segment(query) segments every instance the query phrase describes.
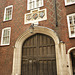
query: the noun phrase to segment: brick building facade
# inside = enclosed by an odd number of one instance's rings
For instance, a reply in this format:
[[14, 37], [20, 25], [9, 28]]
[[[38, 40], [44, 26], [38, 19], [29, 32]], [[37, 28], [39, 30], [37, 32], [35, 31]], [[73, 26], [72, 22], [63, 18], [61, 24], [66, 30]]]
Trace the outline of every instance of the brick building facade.
[[[0, 43], [0, 75], [21, 75], [22, 71], [21, 67], [22, 51], [21, 53], [22, 49], [22, 46], [24, 41], [28, 38], [38, 33], [47, 35], [53, 38], [53, 39], [55, 43], [56, 59], [57, 73], [55, 74], [51, 74], [54, 75], [75, 75], [72, 73], [75, 73], [75, 67], [73, 69], [72, 64], [74, 67], [73, 63], [75, 61], [75, 57], [73, 62], [70, 57], [72, 53], [73, 55], [75, 51], [75, 30], [71, 33], [74, 33], [74, 36], [72, 37], [70, 37], [70, 33], [71, 34], [69, 30], [68, 25], [67, 16], [71, 14], [74, 14], [74, 24], [75, 22], [75, 2], [70, 4], [66, 4], [65, 0], [43, 0], [44, 5], [41, 7], [39, 7], [39, 10], [46, 9], [47, 11], [47, 19], [45, 20], [38, 21], [38, 25], [34, 25], [36, 24], [34, 23], [32, 34], [30, 31], [30, 28], [32, 23], [26, 24], [24, 23], [25, 19], [25, 14], [30, 13], [31, 10], [27, 10], [27, 0], [10, 0], [12, 1], [4, 0], [0, 0], [0, 40], [1, 38]], [[3, 45], [2, 42], [2, 29], [9, 27], [11, 28], [10, 39], [10, 43], [7, 45]], [[12, 5], [13, 7], [12, 15], [12, 19], [10, 20], [5, 21], [4, 19], [5, 7]], [[34, 10], [33, 8], [32, 10]], [[23, 73], [22, 75], [24, 75]], [[74, 27], [75, 29], [75, 26]]]

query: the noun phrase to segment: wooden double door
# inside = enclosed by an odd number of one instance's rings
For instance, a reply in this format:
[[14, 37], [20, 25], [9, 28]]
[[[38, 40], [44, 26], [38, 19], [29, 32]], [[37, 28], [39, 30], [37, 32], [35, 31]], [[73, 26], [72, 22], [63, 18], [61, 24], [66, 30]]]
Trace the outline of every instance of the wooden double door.
[[21, 75], [57, 75], [56, 64], [56, 59], [55, 48], [55, 44], [52, 38], [46, 35], [42, 34], [36, 34], [32, 36], [25, 40], [24, 44], [23, 42], [22, 53], [22, 58], [21, 71]]

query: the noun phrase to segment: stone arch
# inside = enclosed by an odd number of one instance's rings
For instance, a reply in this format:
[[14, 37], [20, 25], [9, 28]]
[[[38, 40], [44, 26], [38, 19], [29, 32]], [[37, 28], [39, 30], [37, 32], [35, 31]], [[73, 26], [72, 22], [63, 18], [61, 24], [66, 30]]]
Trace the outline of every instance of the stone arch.
[[68, 60], [69, 72], [70, 75], [73, 75], [72, 64], [71, 54], [70, 54], [74, 49], [75, 51], [75, 47], [73, 47], [69, 49], [68, 52]]
[[68, 50], [68, 54], [70, 54], [73, 49], [74, 51], [75, 47], [73, 47]]
[[29, 29], [26, 31], [20, 36], [19, 37], [16, 42], [15, 44], [14, 51], [13, 55], [14, 53], [13, 58], [13, 64], [12, 71], [12, 75], [21, 75], [21, 56], [22, 52], [21, 54], [23, 42], [29, 37], [37, 33], [40, 33], [48, 35], [48, 36], [52, 37], [55, 43], [56, 59], [57, 67], [57, 75], [59, 75], [60, 71], [59, 67], [60, 69], [59, 65], [60, 67], [59, 62], [59, 56], [60, 58], [59, 53], [60, 50], [59, 45], [60, 41], [55, 31], [46, 27], [39, 26], [35, 26], [34, 29], [33, 34], [32, 32], [31, 34]]

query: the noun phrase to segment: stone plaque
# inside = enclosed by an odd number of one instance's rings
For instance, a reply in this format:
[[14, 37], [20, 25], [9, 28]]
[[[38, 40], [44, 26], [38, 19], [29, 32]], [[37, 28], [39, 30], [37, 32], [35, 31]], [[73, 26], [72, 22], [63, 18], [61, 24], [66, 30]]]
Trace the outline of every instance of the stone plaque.
[[36, 10], [32, 10], [32, 12], [25, 14], [25, 21], [24, 19], [25, 24], [34, 23], [40, 21], [47, 20], [47, 10], [45, 9], [40, 10], [38, 9], [34, 9]]

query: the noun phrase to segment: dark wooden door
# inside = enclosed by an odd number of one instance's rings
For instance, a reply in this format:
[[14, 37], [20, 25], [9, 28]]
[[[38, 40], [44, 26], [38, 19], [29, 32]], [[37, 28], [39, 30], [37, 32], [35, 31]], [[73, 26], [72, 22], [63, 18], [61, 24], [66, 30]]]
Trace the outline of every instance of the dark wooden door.
[[36, 34], [32, 36], [25, 40], [24, 44], [23, 42], [22, 53], [22, 58], [21, 71], [21, 75], [57, 75], [56, 68], [56, 61], [55, 48], [55, 44], [52, 38], [46, 35], [42, 34]]

